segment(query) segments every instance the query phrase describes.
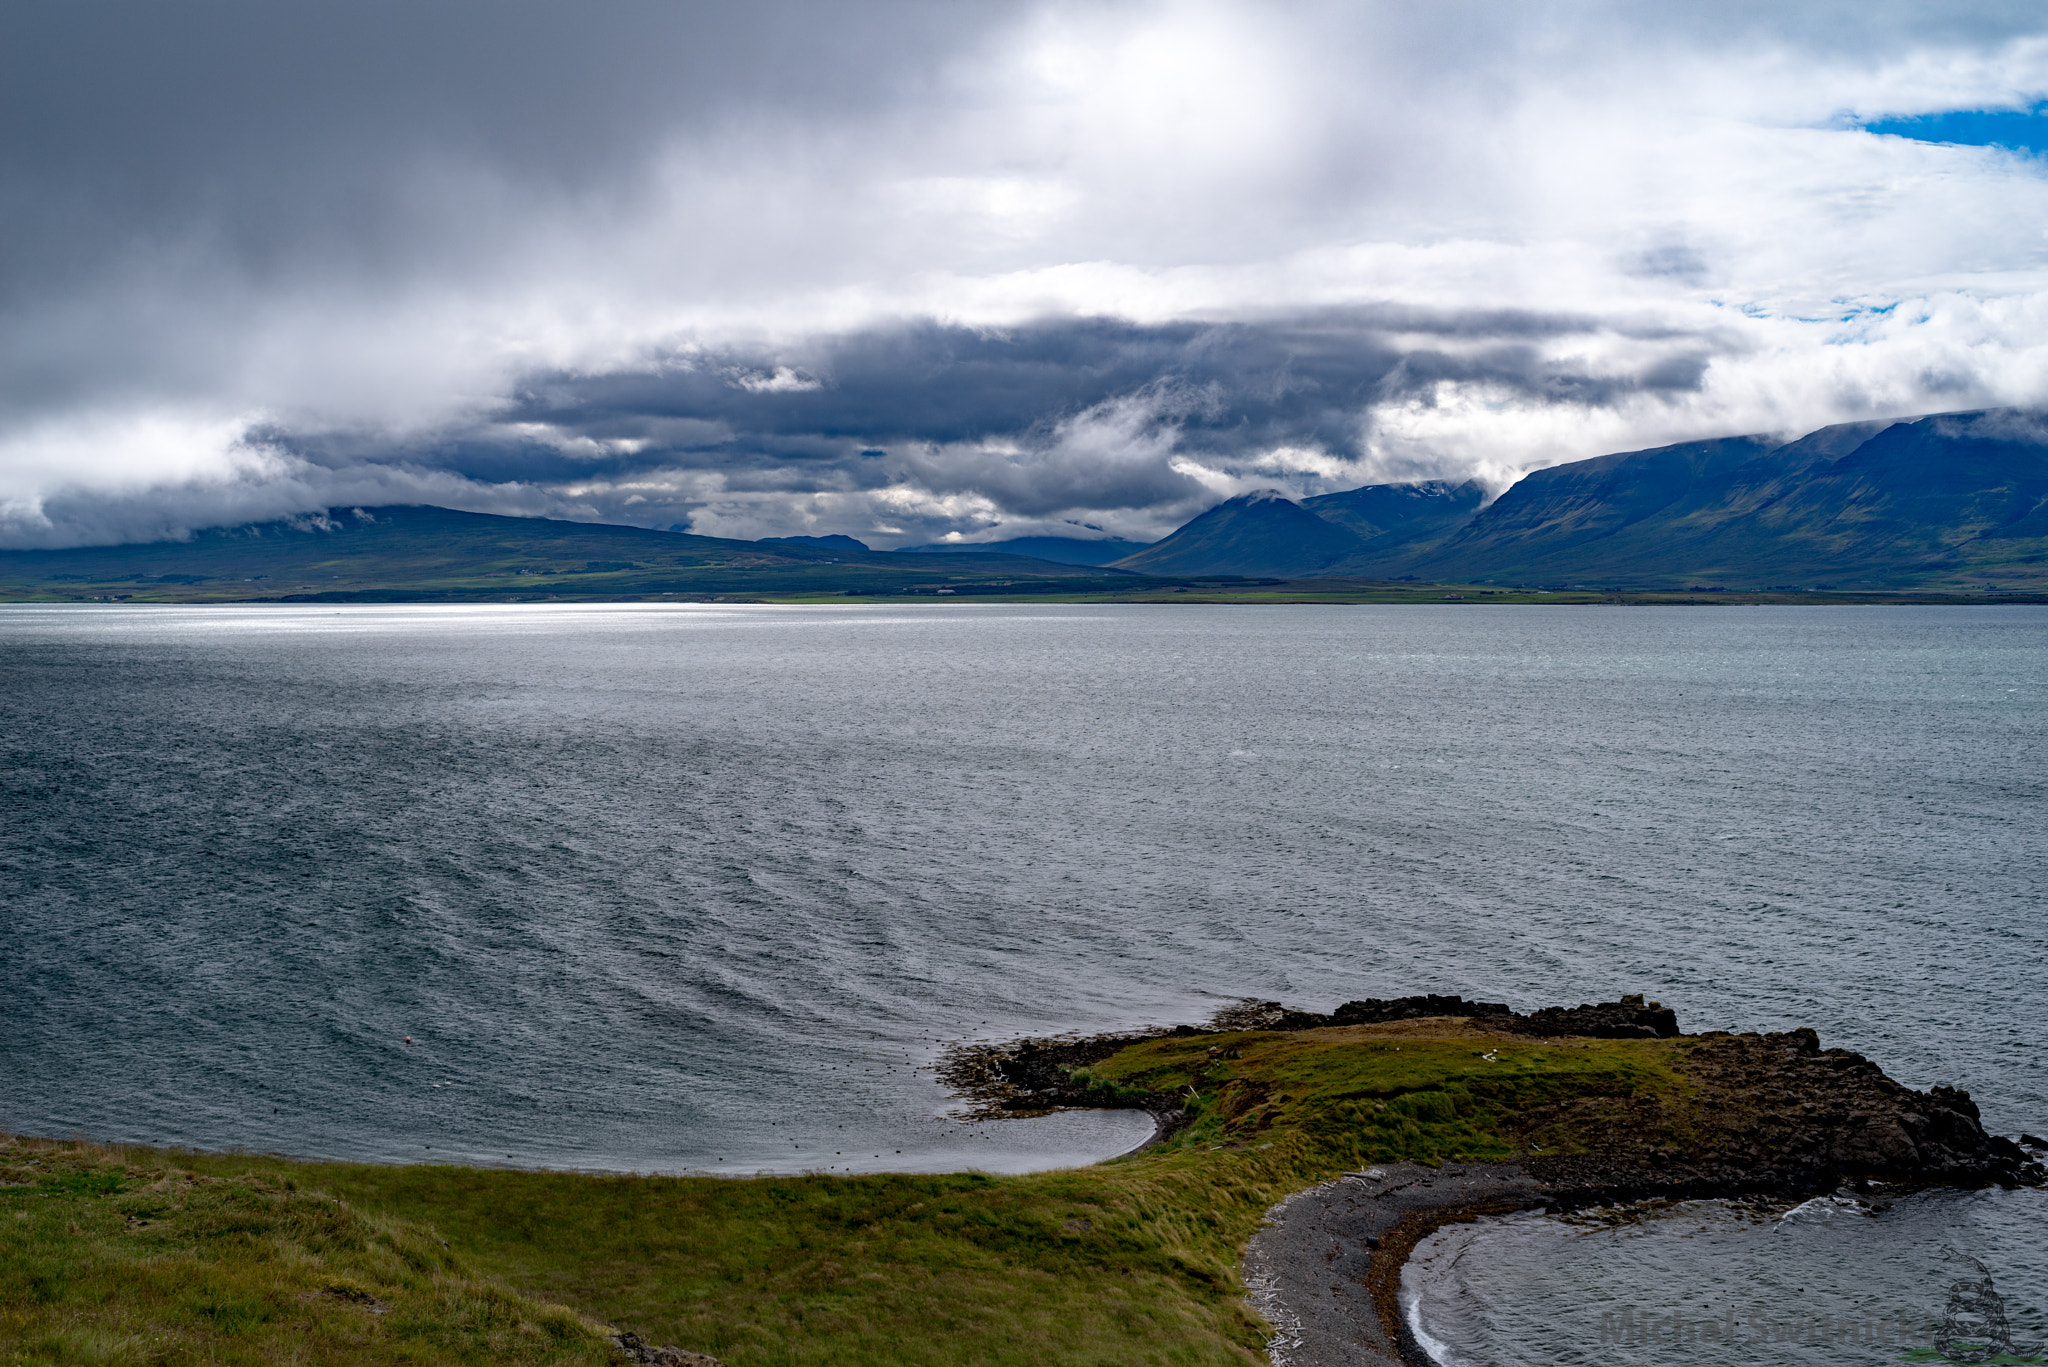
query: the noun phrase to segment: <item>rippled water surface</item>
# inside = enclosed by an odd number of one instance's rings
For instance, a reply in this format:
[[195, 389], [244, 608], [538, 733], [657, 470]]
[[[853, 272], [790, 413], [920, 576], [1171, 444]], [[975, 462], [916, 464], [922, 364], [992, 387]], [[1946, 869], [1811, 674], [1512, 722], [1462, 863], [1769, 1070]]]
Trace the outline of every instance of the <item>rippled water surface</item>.
[[1194, 1018], [1247, 993], [1309, 1006], [1434, 989], [1531, 1006], [1648, 991], [1695, 1029], [1818, 1027], [1825, 1043], [1866, 1050], [1903, 1082], [1970, 1087], [1994, 1128], [2048, 1130], [2041, 1046], [2048, 612], [2037, 608], [1780, 609], [534, 606], [494, 607], [0, 607], [5, 826], [0, 829], [0, 1121], [15, 1130], [374, 1159], [455, 1159], [639, 1170], [1043, 1166], [1114, 1153], [1147, 1133], [1129, 1113], [962, 1126], [921, 1068], [941, 1040]]
[[[1898, 1362], [1910, 1354], [1933, 1355], [1958, 1282], [1991, 1282], [2012, 1348], [2022, 1356], [2039, 1351], [2048, 1335], [2048, 1192], [2022, 1191], [1930, 1191], [1890, 1199], [1824, 1198], [1799, 1205], [1694, 1202], [1559, 1219], [1530, 1214], [1448, 1227], [1419, 1246], [1404, 1273], [1403, 1309], [1431, 1355], [1448, 1367], [1526, 1367], [1530, 1364], [1711, 1362], [1749, 1367]], [[1971, 1292], [1959, 1304], [1982, 1311], [1983, 1299]]]

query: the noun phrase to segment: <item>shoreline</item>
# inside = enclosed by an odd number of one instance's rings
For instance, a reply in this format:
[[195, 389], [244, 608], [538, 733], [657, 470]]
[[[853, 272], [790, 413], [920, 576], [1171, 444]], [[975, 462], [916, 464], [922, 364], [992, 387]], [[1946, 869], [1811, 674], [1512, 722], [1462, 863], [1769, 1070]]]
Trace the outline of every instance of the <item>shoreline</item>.
[[[1278, 1367], [1426, 1362], [1402, 1320], [1401, 1275], [1412, 1249], [1437, 1228], [1475, 1215], [1661, 1196], [1813, 1193], [1854, 1174], [1900, 1185], [2044, 1185], [2048, 1173], [2013, 1141], [1986, 1135], [1965, 1092], [1905, 1089], [1857, 1054], [1821, 1048], [1813, 1033], [1683, 1036], [1671, 1010], [1640, 999], [1518, 1013], [1501, 1004], [1417, 997], [1348, 1003], [1325, 1015], [1246, 1001], [1207, 1023], [1119, 1036], [962, 1045], [949, 1081], [985, 1118], [1077, 1108], [1146, 1110], [1152, 1135], [1118, 1157], [1050, 1172], [643, 1176], [417, 1164], [350, 1164], [0, 1138], [0, 1292], [31, 1308], [0, 1329], [0, 1352], [51, 1336], [146, 1335], [205, 1359], [270, 1345], [316, 1367], [389, 1359], [409, 1333], [469, 1346], [464, 1362], [616, 1364], [622, 1343], [675, 1344], [735, 1367], [774, 1359], [898, 1363], [903, 1342], [921, 1344], [920, 1362], [1122, 1362], [1226, 1367], [1269, 1354]], [[201, 1305], [182, 1293], [194, 1281], [229, 1289]], [[511, 1320], [477, 1320], [465, 1306], [499, 1304]]]
[[1551, 1197], [1517, 1165], [1452, 1165], [1433, 1169], [1411, 1164], [1392, 1164], [1346, 1175], [1290, 1195], [1271, 1209], [1246, 1249], [1242, 1274], [1255, 1307], [1280, 1331], [1267, 1351], [1275, 1367], [1434, 1367], [1434, 1361], [1414, 1338], [1399, 1301], [1402, 1272], [1413, 1249], [1437, 1229], [1465, 1219], [1548, 1206]]
[[[1549, 1214], [1600, 1206], [1622, 1206], [1651, 1201], [1713, 1201], [1765, 1195], [1788, 1199], [1822, 1196], [1842, 1188], [1825, 1184], [1791, 1190], [1772, 1184], [1623, 1183], [1608, 1187], [1554, 1187], [1515, 1164], [1446, 1164], [1441, 1170], [1410, 1164], [1392, 1164], [1340, 1177], [1294, 1193], [1271, 1208], [1246, 1249], [1241, 1272], [1253, 1305], [1276, 1327], [1268, 1352], [1274, 1367], [1442, 1367], [1418, 1338], [1401, 1293], [1406, 1266], [1418, 1246], [1444, 1227], [1489, 1216], [1539, 1210]], [[1886, 1195], [1944, 1186], [1931, 1183], [1884, 1187]]]
[[[1810, 1028], [1774, 1034], [1681, 1033], [1674, 1012], [1639, 998], [1516, 1014], [1501, 1004], [1423, 997], [1347, 1004], [1328, 1016], [1258, 1002], [1220, 1014], [1207, 1031], [1184, 1026], [1151, 1034], [1149, 1042], [1196, 1041], [1248, 1027], [1331, 1044], [1497, 1040], [1568, 1051], [1600, 1038], [1653, 1040], [1682, 1052], [1687, 1082], [1708, 1121], [1673, 1127], [1640, 1101], [1580, 1103], [1587, 1113], [1528, 1116], [1527, 1149], [1506, 1161], [1376, 1162], [1290, 1193], [1271, 1206], [1243, 1248], [1238, 1270], [1249, 1303], [1274, 1329], [1266, 1350], [1276, 1367], [1437, 1367], [1406, 1318], [1401, 1300], [1402, 1273], [1415, 1247], [1442, 1227], [1484, 1216], [1536, 1209], [1552, 1212], [1649, 1200], [1716, 1200], [1761, 1195], [1809, 1199], [1860, 1180], [1894, 1189], [2048, 1184], [2038, 1140], [2031, 1155], [2011, 1139], [1986, 1134], [1968, 1093], [1942, 1086], [1918, 1093], [1895, 1082], [1861, 1054], [1822, 1047]], [[1148, 1039], [1109, 1036], [980, 1047], [957, 1055], [953, 1083], [977, 1097], [988, 1115], [1050, 1105], [1144, 1105], [1154, 1113], [1159, 1145], [1188, 1125], [1199, 1098], [1185, 1107], [1156, 1093], [1104, 1097], [1088, 1069]], [[1536, 1134], [1566, 1138], [1565, 1151], [1542, 1152]]]

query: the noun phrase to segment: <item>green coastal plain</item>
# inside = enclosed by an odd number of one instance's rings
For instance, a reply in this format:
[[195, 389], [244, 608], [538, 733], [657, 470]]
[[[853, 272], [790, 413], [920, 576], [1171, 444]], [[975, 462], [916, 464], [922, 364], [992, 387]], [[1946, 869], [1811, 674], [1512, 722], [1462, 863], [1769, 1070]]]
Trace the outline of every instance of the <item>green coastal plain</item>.
[[1109, 1101], [1177, 1094], [1191, 1120], [1160, 1145], [1098, 1166], [1023, 1176], [959, 1174], [729, 1178], [632, 1176], [415, 1165], [380, 1166], [14, 1138], [0, 1142], [0, 1364], [618, 1363], [617, 1331], [715, 1356], [729, 1367], [919, 1364], [1246, 1364], [1263, 1361], [1264, 1326], [1246, 1306], [1237, 1260], [1265, 1211], [1286, 1195], [1364, 1164], [1572, 1153], [1650, 1107], [1665, 1132], [1684, 1134], [1698, 1099], [1683, 1064], [1696, 1039], [1511, 1040], [1477, 1031], [1344, 1027], [1164, 1037], [1134, 1044], [1073, 1077]]

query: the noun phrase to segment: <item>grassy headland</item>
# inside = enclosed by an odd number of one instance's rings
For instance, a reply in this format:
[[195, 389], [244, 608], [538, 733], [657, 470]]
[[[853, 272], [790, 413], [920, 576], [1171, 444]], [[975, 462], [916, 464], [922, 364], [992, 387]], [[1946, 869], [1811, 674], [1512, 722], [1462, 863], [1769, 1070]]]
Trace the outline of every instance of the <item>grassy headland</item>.
[[1669, 1041], [1495, 1044], [1464, 1039], [1351, 1039], [1344, 1031], [1202, 1035], [1141, 1043], [1090, 1070], [1097, 1086], [1193, 1094], [1190, 1124], [1157, 1148], [1098, 1167], [1017, 1177], [971, 1174], [737, 1179], [610, 1176], [418, 1166], [376, 1166], [13, 1141], [0, 1150], [1, 1362], [503, 1361], [544, 1363], [604, 1360], [597, 1321], [715, 1355], [731, 1364], [1244, 1363], [1258, 1360], [1262, 1329], [1244, 1307], [1234, 1265], [1264, 1210], [1287, 1193], [1366, 1161], [1508, 1155], [1515, 1112], [1558, 1097], [1670, 1091]]
[[1290, 1031], [1248, 1030], [1160, 1037], [1129, 1045], [1070, 1077], [1108, 1102], [1175, 1098], [1187, 1122], [1158, 1146], [1100, 1166], [1017, 1177], [970, 1174], [724, 1179], [309, 1163], [273, 1158], [7, 1141], [0, 1158], [0, 1362], [579, 1362], [605, 1359], [604, 1325], [714, 1355], [734, 1367], [806, 1364], [1244, 1364], [1261, 1360], [1262, 1327], [1245, 1306], [1235, 1266], [1264, 1211], [1285, 1195], [1367, 1162], [1604, 1155], [1618, 1143], [1651, 1159], [1727, 1128], [1734, 1088], [1761, 1086], [1778, 1106], [1790, 1058], [1827, 1088], [1843, 1077], [1896, 1087], [1854, 1057], [1819, 1053], [1799, 1038], [1732, 1038], [1542, 1039], [1441, 1018]]

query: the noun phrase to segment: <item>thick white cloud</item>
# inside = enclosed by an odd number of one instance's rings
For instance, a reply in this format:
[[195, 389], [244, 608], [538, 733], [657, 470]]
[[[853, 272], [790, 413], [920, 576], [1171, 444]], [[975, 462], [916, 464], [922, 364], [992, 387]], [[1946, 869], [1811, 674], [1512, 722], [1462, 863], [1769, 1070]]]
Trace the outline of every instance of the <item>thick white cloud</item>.
[[[174, 33], [154, 7], [24, 5], [9, 23], [0, 200], [0, 537], [15, 544], [137, 536], [329, 503], [413, 499], [759, 534], [812, 529], [918, 541], [948, 530], [1161, 532], [1222, 494], [1272, 480], [1304, 490], [1471, 471], [1500, 484], [1531, 466], [1686, 437], [2048, 398], [2041, 344], [2048, 289], [2048, 176], [2034, 156], [1870, 135], [1856, 125], [1874, 116], [2028, 105], [2048, 94], [2048, 23], [2034, 6], [1209, 4], [837, 7], [488, 7], [465, 2], [423, 7], [197, 7]], [[1142, 328], [1239, 327], [1357, 361], [1351, 382], [1325, 364], [1311, 415], [1263, 393], [1295, 383], [1284, 360], [1243, 375], [1182, 334], [1148, 375], [1126, 345], [1113, 376], [1050, 338], [1090, 318]], [[877, 338], [933, 324], [1013, 344], [973, 373], [985, 406], [924, 427], [902, 413], [960, 389], [939, 350], [896, 353]], [[631, 401], [606, 399], [608, 377], [636, 377]]]

